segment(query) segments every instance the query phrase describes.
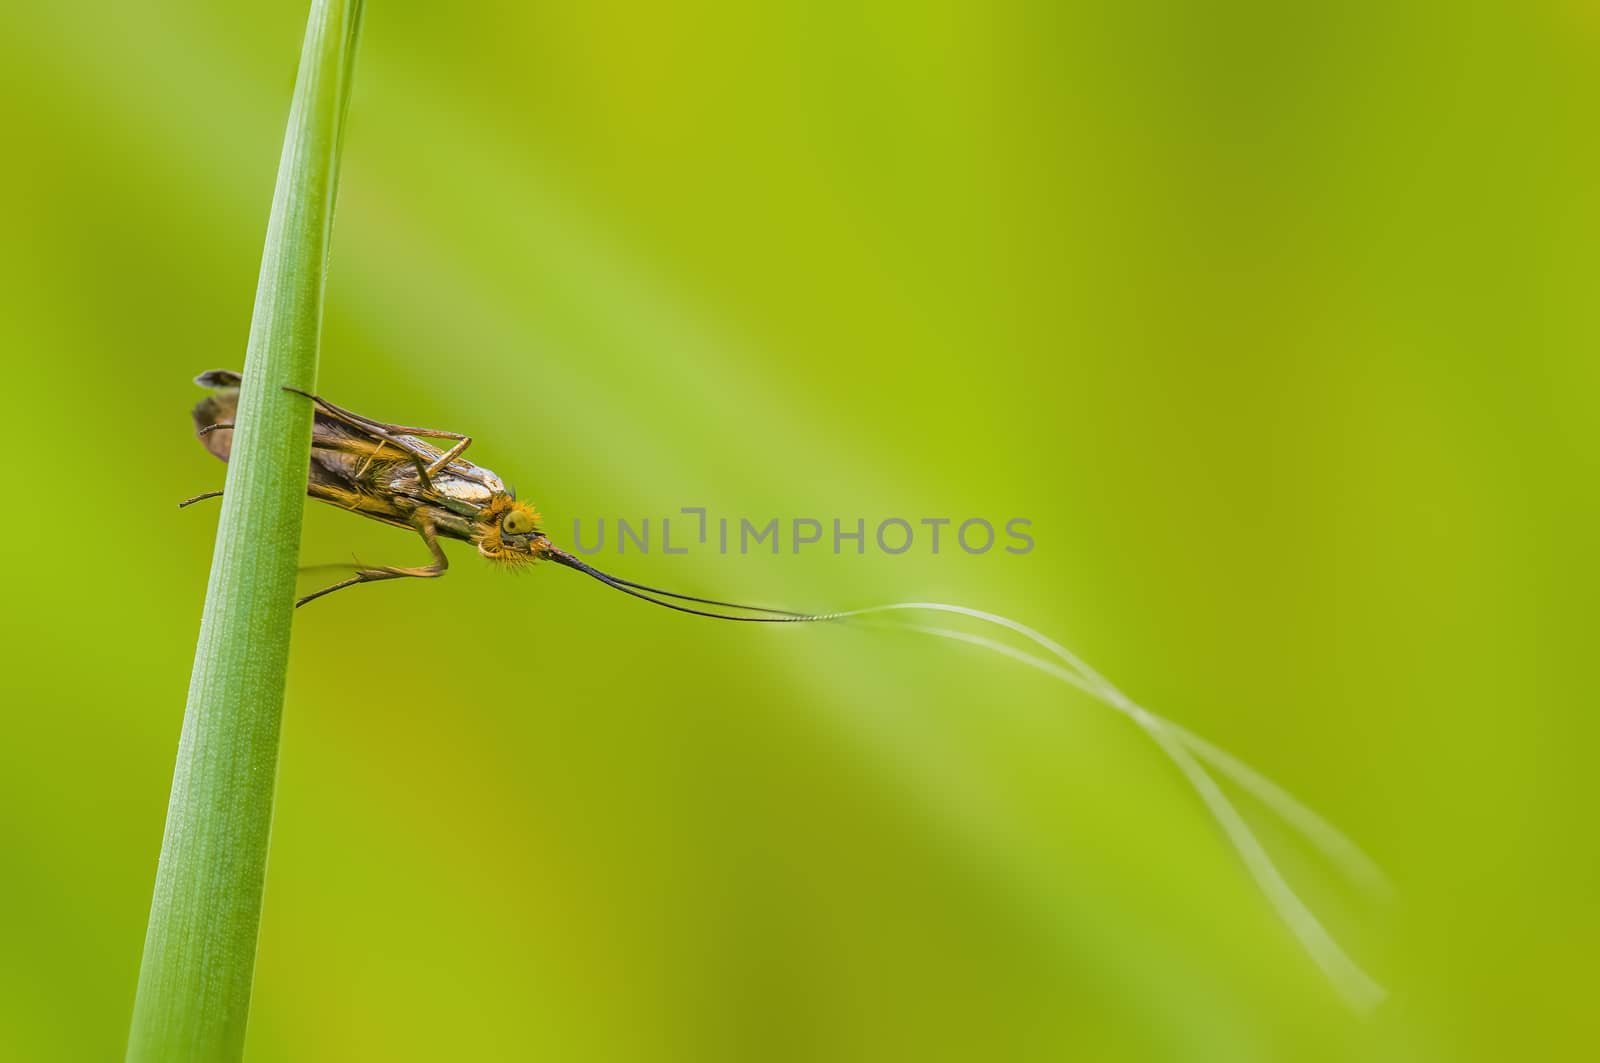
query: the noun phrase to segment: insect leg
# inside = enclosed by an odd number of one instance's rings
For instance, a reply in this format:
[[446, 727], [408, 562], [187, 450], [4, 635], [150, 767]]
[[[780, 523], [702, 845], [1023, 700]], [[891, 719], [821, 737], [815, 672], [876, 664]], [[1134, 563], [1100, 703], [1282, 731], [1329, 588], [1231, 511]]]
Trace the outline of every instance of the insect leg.
[[448, 559], [438, 541], [433, 524], [425, 522], [419, 527], [419, 531], [434, 560], [428, 565], [409, 567], [381, 567], [360, 569], [353, 576], [301, 598], [295, 603], [297, 607], [339, 590], [362, 583], [401, 578], [438, 578], [448, 569]]
[[197, 502], [208, 499], [222, 496], [223, 490], [216, 490], [202, 493], [179, 502], [177, 507], [185, 508]]
[[405, 435], [454, 440], [459, 442], [427, 466], [426, 472], [430, 475], [436, 473], [460, 456], [472, 442], [472, 437], [461, 433], [391, 424], [376, 421], [348, 411], [340, 411], [346, 413], [370, 427], [399, 436]]
[[472, 442], [472, 437], [461, 433], [382, 422], [336, 405], [320, 397], [290, 389], [313, 399], [325, 412], [374, 430], [385, 438], [408, 435], [429, 438], [456, 440], [457, 444], [426, 467], [427, 474], [432, 475], [460, 456]]
[[293, 387], [285, 386], [284, 390], [311, 399], [322, 414], [331, 419], [375, 439], [392, 444], [415, 463], [423, 488], [431, 490], [431, 468], [427, 460], [432, 454], [419, 452], [417, 445], [390, 431], [387, 426], [330, 403], [320, 397]]

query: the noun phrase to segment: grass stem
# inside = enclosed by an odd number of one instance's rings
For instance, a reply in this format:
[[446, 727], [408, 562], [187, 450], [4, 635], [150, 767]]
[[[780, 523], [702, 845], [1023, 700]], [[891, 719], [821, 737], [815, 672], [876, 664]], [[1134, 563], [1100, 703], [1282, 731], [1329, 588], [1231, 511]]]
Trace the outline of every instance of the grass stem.
[[312, 420], [311, 403], [282, 388], [314, 389], [342, 136], [361, 16], [362, 0], [313, 0], [274, 192], [245, 361], [243, 382], [212, 564], [177, 757], [129, 1038], [129, 1060], [237, 1060], [242, 1054], [254, 969], [269, 840]]

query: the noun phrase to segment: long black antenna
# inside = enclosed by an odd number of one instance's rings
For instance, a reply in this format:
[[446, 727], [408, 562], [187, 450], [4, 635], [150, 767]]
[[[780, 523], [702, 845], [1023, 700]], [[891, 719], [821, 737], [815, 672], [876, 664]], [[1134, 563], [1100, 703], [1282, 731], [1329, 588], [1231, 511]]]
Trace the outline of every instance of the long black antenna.
[[[814, 622], [830, 619], [825, 616], [759, 606], [755, 606], [685, 595], [621, 579], [602, 572], [544, 539], [541, 544], [542, 554], [551, 560], [585, 574], [620, 592], [668, 609], [708, 618], [744, 622], [787, 623]], [[769, 615], [757, 616], [735, 615], [692, 608], [662, 600], [653, 595], [701, 604]]]

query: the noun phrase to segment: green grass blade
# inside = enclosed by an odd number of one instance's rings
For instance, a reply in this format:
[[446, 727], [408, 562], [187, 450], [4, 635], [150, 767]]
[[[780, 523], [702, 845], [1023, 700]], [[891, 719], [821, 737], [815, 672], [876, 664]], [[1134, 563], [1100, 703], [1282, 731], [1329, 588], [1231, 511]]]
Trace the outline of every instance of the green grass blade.
[[214, 555], [178, 753], [129, 1039], [129, 1060], [231, 1060], [241, 1057], [252, 983], [270, 830], [312, 418], [311, 403], [282, 387], [314, 388], [340, 148], [362, 8], [361, 0], [313, 0], [268, 225]]

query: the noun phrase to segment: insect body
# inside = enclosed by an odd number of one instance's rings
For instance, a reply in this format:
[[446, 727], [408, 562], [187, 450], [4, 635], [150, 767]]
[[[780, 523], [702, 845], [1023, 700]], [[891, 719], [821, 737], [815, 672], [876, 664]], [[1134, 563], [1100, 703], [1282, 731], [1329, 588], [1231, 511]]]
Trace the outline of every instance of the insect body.
[[[355, 584], [402, 578], [436, 578], [449, 568], [440, 538], [470, 542], [486, 561], [517, 568], [547, 559], [582, 572], [622, 592], [671, 609], [719, 619], [778, 622], [820, 619], [806, 614], [728, 603], [660, 590], [605, 574], [557, 547], [543, 534], [535, 507], [517, 499], [497, 474], [460, 457], [472, 442], [470, 435], [399, 425], [373, 420], [311, 394], [295, 391], [315, 404], [308, 486], [311, 497], [384, 523], [416, 531], [429, 549], [431, 563], [413, 567], [358, 567], [351, 577], [299, 599], [297, 606]], [[225, 462], [229, 460], [241, 375], [230, 370], [213, 370], [196, 377], [196, 383], [214, 390], [192, 410], [196, 433], [210, 452]], [[763, 615], [727, 615], [671, 603], [661, 597]], [[433, 445], [427, 439], [454, 441], [447, 451]], [[218, 490], [193, 497], [180, 505], [220, 495]]]

